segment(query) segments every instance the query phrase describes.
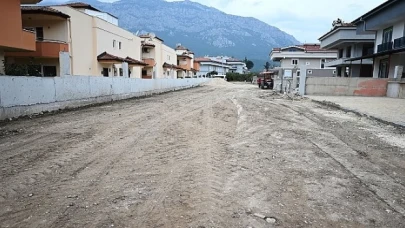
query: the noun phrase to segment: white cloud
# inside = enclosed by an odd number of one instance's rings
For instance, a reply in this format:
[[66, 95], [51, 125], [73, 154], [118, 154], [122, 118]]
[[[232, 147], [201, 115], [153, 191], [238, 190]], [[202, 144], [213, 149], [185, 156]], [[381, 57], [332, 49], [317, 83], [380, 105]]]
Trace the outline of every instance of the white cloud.
[[[345, 21], [350, 22], [375, 7], [384, 2], [386, 0], [340, 0], [336, 1], [332, 0], [190, 0], [192, 1], [216, 8], [227, 13], [242, 16], [254, 17], [276, 27], [293, 35], [301, 42], [317, 42], [319, 37], [331, 29], [331, 25], [334, 19], [340, 18]], [[169, 1], [178, 1], [176, 0], [166, 0]]]

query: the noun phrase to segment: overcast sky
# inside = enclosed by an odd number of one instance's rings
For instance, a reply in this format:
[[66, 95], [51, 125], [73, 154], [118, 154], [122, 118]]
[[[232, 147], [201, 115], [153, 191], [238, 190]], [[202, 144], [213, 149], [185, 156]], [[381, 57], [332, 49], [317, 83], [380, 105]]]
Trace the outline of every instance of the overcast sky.
[[[355, 19], [375, 7], [384, 2], [386, 0], [190, 0], [209, 6], [213, 7], [230, 14], [243, 16], [254, 17], [278, 28], [292, 35], [301, 42], [317, 42], [319, 37], [331, 29], [332, 22], [339, 17], [343, 20], [349, 22]], [[111, 2], [117, 0], [102, 0], [106, 2]], [[169, 1], [180, 1], [178, 0], [166, 0]], [[62, 2], [67, 0], [57, 0]]]

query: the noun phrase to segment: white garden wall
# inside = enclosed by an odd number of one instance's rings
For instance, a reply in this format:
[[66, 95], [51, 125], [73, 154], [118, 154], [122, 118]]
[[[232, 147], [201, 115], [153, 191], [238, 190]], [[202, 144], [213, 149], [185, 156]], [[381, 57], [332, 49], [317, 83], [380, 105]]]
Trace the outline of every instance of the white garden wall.
[[210, 79], [201, 78], [179, 79], [139, 79], [116, 77], [107, 77], [75, 76], [50, 78], [32, 77], [10, 76], [0, 76], [0, 120], [16, 117], [34, 114], [46, 111], [51, 111], [68, 108], [73, 108], [93, 104], [129, 98], [155, 94], [198, 86]]

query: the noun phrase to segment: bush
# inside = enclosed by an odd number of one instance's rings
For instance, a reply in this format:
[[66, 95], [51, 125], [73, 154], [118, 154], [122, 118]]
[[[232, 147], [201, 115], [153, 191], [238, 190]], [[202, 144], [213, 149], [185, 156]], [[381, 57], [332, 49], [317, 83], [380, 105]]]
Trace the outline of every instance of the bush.
[[228, 81], [248, 81], [248, 82], [252, 81], [254, 75], [252, 73], [246, 74], [232, 73], [228, 73], [226, 74], [227, 80]]

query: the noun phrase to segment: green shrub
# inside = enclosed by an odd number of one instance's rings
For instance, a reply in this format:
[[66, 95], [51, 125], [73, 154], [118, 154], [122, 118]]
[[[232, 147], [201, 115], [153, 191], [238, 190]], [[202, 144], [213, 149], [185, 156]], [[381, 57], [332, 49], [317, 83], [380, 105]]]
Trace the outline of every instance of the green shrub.
[[252, 81], [254, 74], [250, 73], [246, 74], [232, 73], [227, 73], [226, 75], [227, 81]]

